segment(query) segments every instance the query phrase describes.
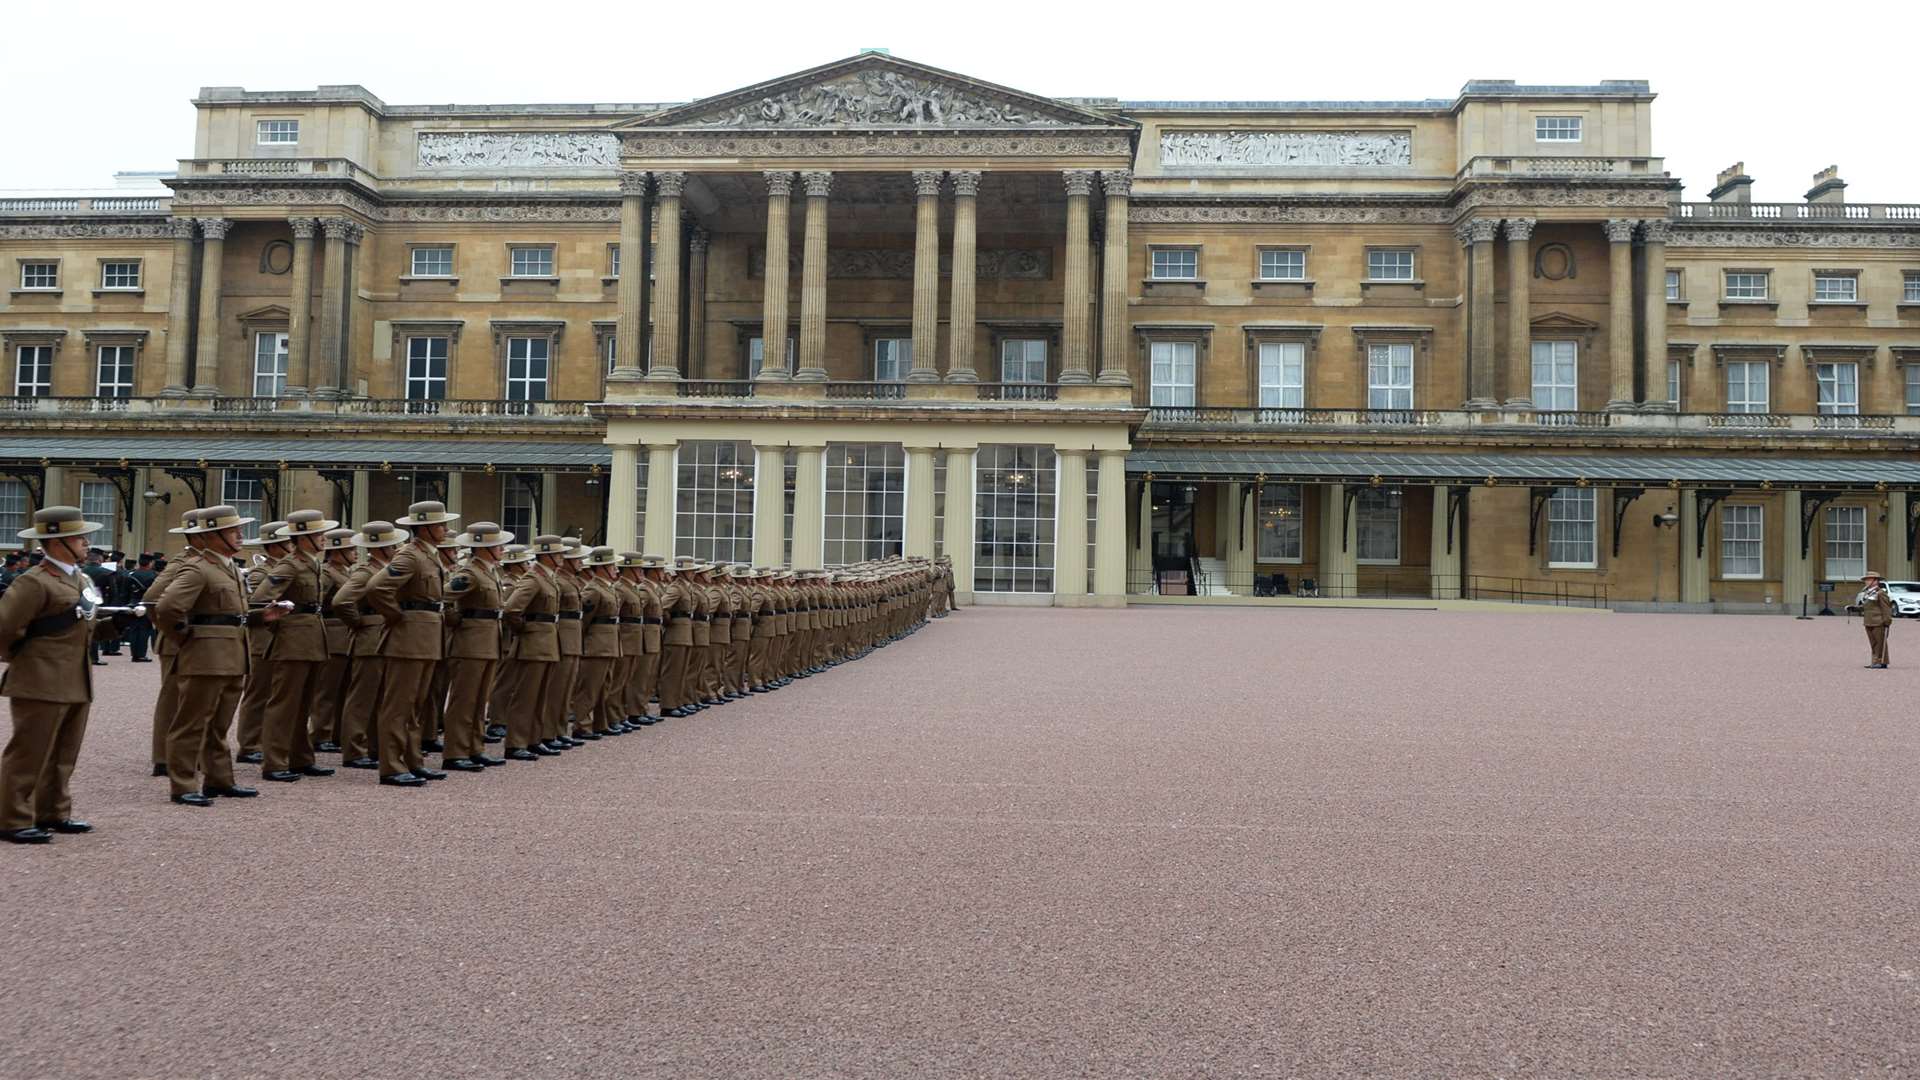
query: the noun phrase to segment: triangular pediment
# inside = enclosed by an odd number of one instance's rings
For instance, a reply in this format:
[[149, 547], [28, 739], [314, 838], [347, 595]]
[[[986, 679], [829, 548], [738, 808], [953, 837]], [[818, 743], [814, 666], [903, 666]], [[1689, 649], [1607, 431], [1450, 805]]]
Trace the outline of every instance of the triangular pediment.
[[757, 130], [905, 130], [952, 129], [1043, 130], [1134, 127], [1131, 121], [878, 53], [865, 53], [819, 67], [681, 105], [618, 125], [624, 128], [679, 128]]
[[1600, 324], [1563, 312], [1555, 311], [1536, 316], [1530, 320], [1530, 326], [1534, 332], [1569, 335], [1588, 335], [1598, 330]]

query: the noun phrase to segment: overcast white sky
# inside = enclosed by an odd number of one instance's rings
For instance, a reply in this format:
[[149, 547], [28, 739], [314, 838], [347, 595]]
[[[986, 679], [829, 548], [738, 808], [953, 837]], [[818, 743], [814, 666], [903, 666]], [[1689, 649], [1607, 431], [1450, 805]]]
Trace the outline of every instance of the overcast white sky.
[[438, 6], [334, 0], [323, 5], [94, 2], [77, 7], [12, 3], [0, 45], [0, 189], [106, 187], [114, 170], [168, 168], [192, 151], [192, 98], [200, 86], [237, 85], [256, 90], [310, 89], [322, 83], [359, 83], [390, 104], [668, 101], [698, 98], [843, 57], [865, 46], [1043, 95], [1165, 99], [1450, 99], [1470, 77], [1567, 84], [1644, 77], [1656, 92], [1654, 144], [1692, 199], [1704, 199], [1718, 169], [1744, 159], [1759, 201], [1799, 201], [1819, 168], [1838, 163], [1851, 202], [1920, 202], [1913, 83], [1914, 4], [1864, 0], [1838, 6], [1647, 3], [1312, 3], [1051, 4], [997, 0], [759, 5], [755, 0], [603, 3], [476, 0]]

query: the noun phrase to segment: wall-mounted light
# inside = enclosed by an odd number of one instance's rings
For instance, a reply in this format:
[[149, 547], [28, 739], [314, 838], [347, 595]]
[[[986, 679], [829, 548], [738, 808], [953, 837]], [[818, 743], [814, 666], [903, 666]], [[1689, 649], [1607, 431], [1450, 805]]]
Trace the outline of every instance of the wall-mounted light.
[[141, 496], [149, 507], [158, 504], [170, 504], [171, 494], [162, 494], [149, 484]]

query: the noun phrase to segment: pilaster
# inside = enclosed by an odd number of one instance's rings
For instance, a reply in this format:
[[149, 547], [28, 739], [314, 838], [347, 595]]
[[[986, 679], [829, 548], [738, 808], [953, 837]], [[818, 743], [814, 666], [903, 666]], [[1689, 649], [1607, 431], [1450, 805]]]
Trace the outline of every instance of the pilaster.
[[785, 564], [784, 461], [785, 449], [783, 445], [755, 445], [753, 558], [756, 566], [777, 567]]
[[1794, 614], [1799, 614], [1804, 598], [1810, 611], [1819, 611], [1818, 597], [1814, 592], [1814, 575], [1811, 557], [1814, 545], [1809, 542], [1803, 550], [1802, 491], [1790, 488], [1782, 498], [1782, 603]]
[[1099, 479], [1096, 499], [1094, 593], [1103, 605], [1118, 606], [1125, 604], [1128, 557], [1126, 528], [1129, 485], [1125, 473], [1126, 450], [1105, 450], [1099, 452]]
[[1353, 515], [1346, 512], [1346, 484], [1328, 484], [1323, 486], [1321, 553], [1319, 563], [1319, 586], [1322, 595], [1330, 597], [1351, 597], [1357, 592], [1357, 531]]
[[620, 174], [621, 206], [619, 243], [620, 273], [617, 285], [617, 319], [615, 333], [615, 363], [607, 378], [608, 382], [632, 382], [644, 377], [647, 325], [645, 312], [648, 277], [643, 250], [651, 225], [648, 201], [649, 175], [645, 172], [631, 171]]
[[1430, 566], [1430, 597], [1434, 599], [1458, 599], [1461, 594], [1463, 566], [1462, 551], [1462, 538], [1457, 529], [1450, 533], [1449, 528], [1450, 488], [1444, 485], [1434, 487], [1431, 515]]
[[[1698, 520], [1698, 497], [1695, 489], [1683, 488], [1680, 492], [1677, 530], [1681, 538], [1679, 558], [1679, 598], [1682, 603], [1699, 604], [1709, 601], [1709, 563], [1710, 543], [1700, 532], [1709, 525]], [[1661, 530], [1655, 530], [1655, 543], [1663, 542], [1665, 533]]]
[[1499, 223], [1492, 219], [1471, 219], [1460, 224], [1456, 230], [1457, 237], [1468, 250], [1469, 274], [1468, 326], [1469, 396], [1464, 408], [1482, 410], [1497, 408], [1495, 384], [1494, 273], [1493, 242]]
[[317, 219], [295, 217], [289, 219], [293, 237], [293, 252], [290, 276], [288, 374], [285, 396], [291, 398], [306, 398], [310, 380], [310, 360], [313, 240], [318, 228]]
[[1666, 258], [1665, 248], [1671, 229], [1670, 222], [1655, 219], [1642, 222], [1645, 279], [1643, 283], [1642, 314], [1644, 345], [1643, 367], [1645, 392], [1641, 407], [1649, 411], [1668, 411], [1664, 389], [1667, 384], [1668, 351], [1667, 340]]
[[1256, 495], [1249, 484], [1233, 483], [1223, 487], [1231, 508], [1230, 518], [1233, 534], [1228, 538], [1225, 561], [1227, 576], [1226, 584], [1231, 594], [1245, 596], [1251, 596], [1258, 534]]
[[347, 266], [349, 261], [348, 240], [353, 223], [345, 218], [326, 218], [319, 222], [322, 235], [322, 288], [317, 351], [309, 349], [309, 396], [322, 399], [335, 399], [349, 396], [343, 376], [342, 341], [346, 303]]
[[674, 519], [676, 499], [676, 474], [675, 461], [677, 442], [644, 444], [648, 459], [648, 483], [645, 522], [644, 552], [671, 557], [675, 554]]
[[706, 288], [711, 237], [706, 228], [694, 224], [689, 231], [688, 241], [687, 298], [687, 353], [683, 370], [688, 378], [714, 377], [707, 369], [706, 344]]
[[619, 551], [635, 551], [637, 522], [638, 446], [628, 443], [616, 443], [611, 446], [611, 469], [608, 477], [606, 543]]
[[957, 602], [970, 604], [974, 585], [974, 450], [970, 448], [948, 448], [946, 452], [946, 494], [943, 521], [943, 553], [950, 559], [954, 576]]
[[1073, 604], [1075, 598], [1085, 597], [1087, 590], [1086, 466], [1087, 450], [1056, 448], [1056, 494], [1055, 561], [1053, 590], [1057, 603]]
[[1886, 554], [1883, 566], [1878, 567], [1886, 576], [1886, 580], [1913, 580], [1915, 567], [1908, 543], [1908, 528], [1911, 494], [1900, 491], [1892, 491], [1887, 494], [1886, 521]]
[[934, 447], [910, 446], [905, 448], [906, 462], [903, 555], [910, 556], [932, 557], [934, 553], [935, 455], [938, 451]]
[[792, 551], [793, 566], [802, 569], [820, 569], [824, 563], [824, 445], [796, 446], [796, 480]]

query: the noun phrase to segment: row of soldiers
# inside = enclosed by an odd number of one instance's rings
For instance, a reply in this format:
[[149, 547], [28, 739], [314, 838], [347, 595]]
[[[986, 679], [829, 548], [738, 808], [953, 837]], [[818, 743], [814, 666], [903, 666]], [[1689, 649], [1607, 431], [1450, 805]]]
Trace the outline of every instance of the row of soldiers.
[[[896, 557], [830, 571], [782, 570], [619, 552], [548, 534], [524, 544], [493, 522], [475, 522], [455, 535], [456, 514], [428, 500], [413, 504], [405, 517], [345, 530], [316, 510], [299, 510], [242, 541], [239, 527], [251, 522], [226, 505], [188, 512], [178, 530], [190, 547], [148, 591], [151, 614], [160, 637], [162, 687], [153, 716], [154, 773], [168, 777], [173, 801], [190, 806], [258, 793], [236, 784], [225, 732], [237, 712], [240, 761], [258, 761], [268, 782], [332, 775], [315, 754], [338, 750], [346, 767], [379, 770], [381, 784], [418, 787], [448, 774], [537, 759], [791, 683], [888, 644], [952, 609], [953, 581], [948, 563]], [[254, 566], [243, 575], [235, 562], [251, 548]], [[486, 743], [503, 740], [504, 757], [487, 754]], [[427, 768], [425, 754], [440, 751], [441, 769]]]

